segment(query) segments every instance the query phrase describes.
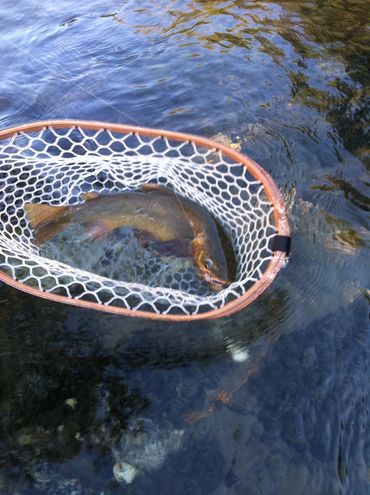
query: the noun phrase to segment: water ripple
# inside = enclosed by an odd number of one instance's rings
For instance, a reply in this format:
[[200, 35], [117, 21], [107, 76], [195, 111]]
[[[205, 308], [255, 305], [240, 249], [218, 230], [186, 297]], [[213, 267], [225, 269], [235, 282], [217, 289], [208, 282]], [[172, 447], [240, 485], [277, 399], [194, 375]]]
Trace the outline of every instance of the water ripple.
[[[309, 2], [269, 0], [249, 2], [199, 1], [142, 2], [105, 0], [53, 2], [3, 0], [0, 33], [0, 127], [46, 118], [83, 118], [132, 123], [188, 131], [238, 143], [243, 151], [262, 164], [280, 184], [289, 182], [295, 190], [289, 209], [292, 238], [292, 259], [270, 287], [255, 303], [234, 316], [217, 321], [178, 325], [129, 320], [37, 300], [1, 285], [0, 290], [1, 402], [0, 492], [21, 494], [121, 492], [124, 488], [112, 484], [115, 446], [124, 444], [129, 453], [145, 453], [144, 437], [152, 448], [156, 439], [184, 429], [182, 446], [166, 458], [161, 470], [136, 477], [133, 489], [141, 493], [214, 493], [219, 492], [276, 495], [334, 493], [365, 495], [369, 490], [368, 475], [370, 463], [368, 370], [369, 354], [369, 218], [368, 135], [369, 35], [365, 0]], [[205, 413], [203, 420], [186, 425], [183, 418], [193, 412]], [[153, 425], [143, 434], [136, 434], [147, 425]]]

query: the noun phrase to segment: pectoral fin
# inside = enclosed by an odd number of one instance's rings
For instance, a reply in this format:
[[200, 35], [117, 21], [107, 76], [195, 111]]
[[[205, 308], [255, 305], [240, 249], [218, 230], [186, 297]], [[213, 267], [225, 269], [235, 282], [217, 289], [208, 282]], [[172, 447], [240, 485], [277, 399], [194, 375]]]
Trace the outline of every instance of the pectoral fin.
[[140, 230], [142, 231], [137, 231], [137, 233], [136, 234], [140, 242], [143, 247], [148, 247], [151, 243], [156, 241], [157, 239], [152, 233], [146, 230]]
[[174, 239], [169, 241], [155, 241], [150, 243], [150, 247], [154, 250], [163, 255], [173, 255], [177, 257], [192, 257], [192, 247], [190, 243], [183, 242], [177, 239]]

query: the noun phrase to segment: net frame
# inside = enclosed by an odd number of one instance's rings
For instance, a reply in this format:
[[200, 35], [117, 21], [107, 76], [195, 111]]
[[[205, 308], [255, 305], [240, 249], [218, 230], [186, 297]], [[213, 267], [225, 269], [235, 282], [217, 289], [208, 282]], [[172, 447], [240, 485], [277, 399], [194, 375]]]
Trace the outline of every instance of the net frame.
[[[278, 236], [289, 237], [289, 227], [283, 200], [275, 183], [271, 177], [263, 168], [250, 158], [227, 146], [211, 139], [174, 131], [93, 121], [75, 120], [47, 120], [19, 126], [0, 131], [0, 150], [2, 141], [23, 133], [30, 133], [40, 131], [44, 129], [59, 129], [78, 128], [83, 130], [94, 131], [104, 130], [123, 135], [131, 134], [153, 138], [165, 138], [172, 141], [188, 143], [204, 147], [211, 151], [219, 152], [232, 161], [245, 167], [249, 174], [262, 184], [264, 192], [273, 209], [274, 225]], [[61, 303], [122, 315], [169, 321], [190, 321], [206, 319], [213, 319], [228, 316], [246, 307], [267, 289], [287, 260], [287, 253], [282, 250], [275, 250], [267, 267], [260, 278], [240, 296], [220, 307], [207, 311], [194, 314], [182, 314], [160, 313], [102, 304], [96, 302], [74, 298], [41, 290], [18, 281], [4, 271], [0, 270], [0, 280], [17, 289], [35, 296]]]

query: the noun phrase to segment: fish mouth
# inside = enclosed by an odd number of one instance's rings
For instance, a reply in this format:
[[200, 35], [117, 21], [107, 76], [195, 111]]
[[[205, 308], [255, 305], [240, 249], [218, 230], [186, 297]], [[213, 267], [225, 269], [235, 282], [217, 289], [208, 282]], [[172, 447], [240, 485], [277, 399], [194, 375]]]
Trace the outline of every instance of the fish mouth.
[[220, 277], [207, 271], [202, 272], [202, 274], [205, 281], [209, 284], [212, 289], [219, 291], [226, 287], [226, 286], [230, 285], [231, 282], [229, 280], [220, 278]]

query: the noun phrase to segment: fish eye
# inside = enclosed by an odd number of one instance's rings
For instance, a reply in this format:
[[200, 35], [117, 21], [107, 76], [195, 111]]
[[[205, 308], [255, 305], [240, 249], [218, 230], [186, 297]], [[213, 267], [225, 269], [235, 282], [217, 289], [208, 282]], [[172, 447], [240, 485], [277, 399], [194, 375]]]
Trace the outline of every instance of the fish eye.
[[207, 257], [204, 263], [204, 264], [207, 270], [208, 269], [212, 269], [214, 265], [213, 261], [211, 260], [213, 259], [208, 258]]

